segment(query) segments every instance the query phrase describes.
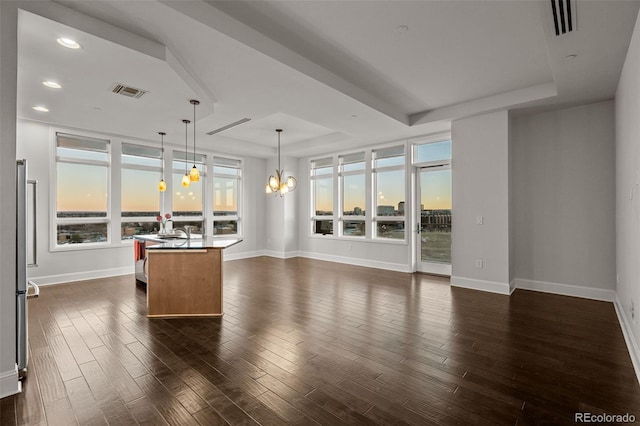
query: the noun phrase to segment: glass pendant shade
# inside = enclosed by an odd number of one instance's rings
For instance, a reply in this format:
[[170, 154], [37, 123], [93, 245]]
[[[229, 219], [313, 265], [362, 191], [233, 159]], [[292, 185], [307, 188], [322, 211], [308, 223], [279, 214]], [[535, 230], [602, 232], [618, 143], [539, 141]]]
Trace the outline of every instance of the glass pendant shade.
[[158, 186], [159, 191], [161, 192], [165, 192], [166, 190], [166, 183], [163, 178], [159, 183]]
[[189, 175], [190, 179], [190, 181], [194, 182], [198, 182], [200, 179], [200, 174], [198, 169], [194, 163]]
[[182, 186], [186, 188], [188, 188], [189, 187], [191, 182], [190, 177], [186, 172], [182, 179]]

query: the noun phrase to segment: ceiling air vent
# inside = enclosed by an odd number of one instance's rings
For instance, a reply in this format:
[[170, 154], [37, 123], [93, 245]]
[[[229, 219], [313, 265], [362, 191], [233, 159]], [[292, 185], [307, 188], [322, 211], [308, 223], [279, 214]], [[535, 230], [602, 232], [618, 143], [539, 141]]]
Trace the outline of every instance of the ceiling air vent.
[[148, 92], [147, 91], [122, 84], [117, 83], [111, 88], [112, 93], [119, 94], [128, 97], [138, 99]]
[[555, 34], [558, 36], [574, 31], [576, 28], [576, 4], [575, 0], [550, 0], [551, 4]]
[[249, 121], [252, 120], [249, 118], [244, 118], [232, 123], [231, 123], [227, 125], [211, 131], [206, 133], [208, 135], [213, 135], [220, 132], [224, 131]]

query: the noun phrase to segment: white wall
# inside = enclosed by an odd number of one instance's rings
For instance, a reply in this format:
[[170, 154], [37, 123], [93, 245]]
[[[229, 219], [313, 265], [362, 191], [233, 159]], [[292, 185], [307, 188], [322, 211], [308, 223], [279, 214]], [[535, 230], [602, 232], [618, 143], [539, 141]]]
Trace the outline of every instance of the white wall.
[[15, 315], [16, 299], [15, 295], [16, 287], [15, 274], [16, 250], [15, 246], [16, 236], [16, 186], [15, 182], [16, 168], [15, 126], [16, 120], [17, 54], [17, 11], [15, 5], [10, 2], [0, 2], [0, 197], [2, 204], [0, 211], [0, 376], [0, 398], [18, 392], [20, 388], [18, 381], [16, 363], [16, 328]]
[[573, 290], [577, 296], [582, 291], [588, 297], [612, 300], [615, 283], [615, 208], [614, 175], [614, 103], [610, 101], [513, 118], [512, 122], [513, 130], [512, 148], [513, 152], [514, 190], [515, 273], [518, 287], [552, 290], [560, 294], [565, 286], [577, 286], [582, 288]]
[[[508, 112], [502, 111], [454, 121], [452, 125], [452, 193], [453, 197], [452, 214], [452, 270], [451, 285], [474, 288], [506, 294], [510, 292], [509, 201], [509, 123]], [[476, 268], [476, 260], [482, 260], [483, 268]], [[482, 216], [483, 224], [476, 224], [477, 216]]]
[[[636, 22], [635, 27], [617, 90], [615, 104], [616, 114], [615, 127], [616, 141], [615, 145], [616, 153], [615, 159], [616, 175], [616, 270], [618, 278], [616, 289], [616, 306], [629, 347], [636, 371], [640, 378], [640, 350], [637, 345], [640, 340], [640, 322], [638, 318], [640, 307], [640, 102], [640, 23]], [[631, 308], [633, 302], [635, 313], [632, 318]]]
[[[37, 252], [38, 267], [28, 269], [29, 277], [39, 284], [65, 282], [120, 274], [133, 273], [132, 245], [127, 242], [120, 246], [116, 247], [63, 251], [50, 251], [51, 236], [49, 215], [52, 201], [49, 190], [51, 170], [53, 159], [49, 157], [51, 145], [54, 143], [49, 125], [19, 119], [17, 131], [18, 144], [17, 156], [28, 160], [28, 177], [38, 181], [37, 220]], [[260, 213], [264, 211], [264, 197], [262, 193], [256, 194], [263, 179], [264, 169], [264, 159], [244, 158], [244, 167], [242, 200], [243, 218], [243, 242], [225, 251], [225, 259], [234, 259], [262, 254], [264, 243], [263, 219]], [[73, 133], [74, 129], [67, 132]]]

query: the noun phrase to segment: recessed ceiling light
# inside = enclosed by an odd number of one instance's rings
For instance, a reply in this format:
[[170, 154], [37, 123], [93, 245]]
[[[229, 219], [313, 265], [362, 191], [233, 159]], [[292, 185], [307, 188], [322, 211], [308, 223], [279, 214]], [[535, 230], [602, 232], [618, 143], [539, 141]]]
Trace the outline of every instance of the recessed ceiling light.
[[57, 43], [61, 45], [62, 46], [72, 49], [79, 49], [81, 46], [74, 40], [69, 38], [61, 37], [56, 39]]
[[396, 27], [395, 26], [394, 31], [397, 33], [406, 33], [409, 29], [410, 28], [406, 25], [400, 25]]
[[54, 81], [43, 81], [42, 84], [50, 88], [59, 89], [62, 87], [60, 84]]
[[39, 112], [49, 112], [49, 109], [43, 106], [37, 105], [38, 106], [34, 106], [32, 109]]
[[571, 60], [577, 58], [578, 55], [576, 54], [569, 54], [564, 57], [564, 59], [569, 60]]
[[350, 116], [355, 119], [356, 118], [358, 118], [358, 115], [357, 114], [354, 114]]

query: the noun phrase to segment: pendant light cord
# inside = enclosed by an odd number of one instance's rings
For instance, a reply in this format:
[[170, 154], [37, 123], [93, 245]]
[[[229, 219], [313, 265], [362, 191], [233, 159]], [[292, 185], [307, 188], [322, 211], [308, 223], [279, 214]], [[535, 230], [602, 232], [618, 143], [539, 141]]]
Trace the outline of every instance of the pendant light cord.
[[183, 122], [185, 125], [185, 175], [189, 174], [188, 173], [187, 165], [188, 163], [188, 125], [190, 121], [184, 118]]
[[193, 160], [194, 166], [195, 168], [196, 150], [196, 102], [192, 102], [193, 104], [194, 116], [193, 123], [194, 127], [193, 132]]
[[162, 179], [164, 182], [164, 174], [165, 176], [164, 169], [165, 158], [164, 149], [164, 137], [165, 133], [164, 132], [160, 132], [161, 138], [161, 144], [162, 170]]
[[282, 131], [282, 129], [276, 129], [276, 131], [278, 135], [278, 148], [277, 152], [278, 156], [278, 170], [281, 174], [281, 158], [280, 151], [281, 153], [280, 146], [280, 135]]

